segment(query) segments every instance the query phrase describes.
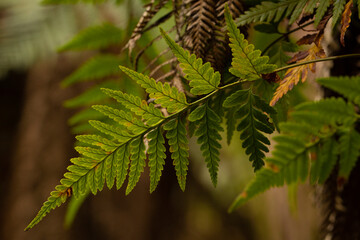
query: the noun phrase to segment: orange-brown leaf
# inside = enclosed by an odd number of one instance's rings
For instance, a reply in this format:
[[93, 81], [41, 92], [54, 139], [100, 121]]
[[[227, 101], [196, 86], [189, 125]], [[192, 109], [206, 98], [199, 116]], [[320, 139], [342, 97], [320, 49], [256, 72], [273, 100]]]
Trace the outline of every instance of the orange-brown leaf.
[[[315, 63], [311, 63], [309, 64], [303, 65], [289, 69], [285, 74], [285, 75], [284, 79], [280, 82], [280, 84], [275, 93], [270, 103], [271, 106], [274, 106], [278, 100], [282, 97], [296, 85], [297, 85], [301, 78], [302, 82], [306, 81], [309, 71], [315, 72]], [[307, 51], [308, 55], [300, 61], [299, 62], [299, 63], [317, 59], [325, 57], [325, 54], [323, 49], [315, 44], [313, 44], [311, 48]]]
[[345, 46], [344, 37], [345, 39], [345, 34], [349, 26], [351, 21], [351, 17], [352, 13], [351, 9], [353, 6], [353, 0], [351, 0], [345, 5], [345, 9], [342, 15], [341, 20], [341, 30], [340, 41], [343, 46]]

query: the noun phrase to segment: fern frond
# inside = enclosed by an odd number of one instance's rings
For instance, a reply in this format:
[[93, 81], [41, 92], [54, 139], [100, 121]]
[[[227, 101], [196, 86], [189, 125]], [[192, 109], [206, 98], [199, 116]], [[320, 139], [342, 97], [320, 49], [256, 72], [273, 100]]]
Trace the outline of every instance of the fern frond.
[[122, 63], [121, 59], [113, 55], [99, 55], [89, 60], [69, 76], [62, 81], [62, 86], [66, 87], [78, 82], [80, 82], [92, 80], [115, 75], [119, 74], [118, 66]]
[[264, 152], [270, 151], [266, 145], [270, 145], [270, 141], [265, 137], [263, 133], [270, 134], [274, 132], [274, 127], [268, 120], [268, 116], [263, 113], [272, 114], [276, 112], [257, 96], [252, 93], [250, 89], [246, 90], [240, 90], [229, 96], [224, 102], [223, 106], [228, 108], [236, 106], [240, 106], [236, 114], [241, 119], [240, 123], [237, 127], [237, 130], [242, 132], [240, 138], [243, 142], [242, 147], [246, 149], [245, 153], [250, 156], [250, 161], [253, 162], [253, 166], [255, 171], [261, 168], [264, 164], [263, 158], [265, 157]]
[[133, 189], [139, 180], [141, 174], [144, 170], [145, 165], [146, 165], [145, 161], [146, 157], [145, 150], [145, 146], [142, 135], [132, 141], [130, 144], [130, 160], [131, 158], [130, 166], [130, 170], [129, 174], [128, 185], [126, 189], [126, 195], [128, 195]]
[[149, 139], [149, 147], [147, 152], [149, 155], [148, 160], [149, 160], [148, 164], [150, 169], [150, 193], [152, 193], [156, 188], [160, 179], [165, 161], [166, 155], [165, 153], [166, 149], [164, 145], [165, 141], [163, 135], [163, 133], [160, 127], [159, 127], [151, 131], [147, 136], [148, 141]]
[[89, 49], [91, 50], [104, 48], [113, 45], [118, 44], [122, 41], [123, 35], [123, 30], [120, 29], [113, 25], [108, 23], [104, 23], [103, 25], [97, 26], [92, 26], [83, 30], [79, 33], [70, 41], [59, 48], [58, 51], [63, 52], [61, 51], [76, 50], [82, 50]]
[[185, 189], [187, 172], [189, 163], [188, 158], [189, 155], [188, 150], [188, 140], [186, 134], [186, 130], [184, 121], [180, 116], [171, 120], [164, 125], [164, 130], [167, 130], [166, 136], [168, 143], [170, 147], [171, 157], [173, 160], [173, 164], [174, 164], [179, 185], [182, 191], [186, 190]]
[[190, 90], [191, 93], [197, 95], [207, 94], [217, 89], [220, 83], [221, 77], [219, 72], [215, 72], [210, 63], [203, 64], [202, 58], [197, 58], [195, 54], [191, 54], [187, 51], [182, 48], [174, 41], [161, 29], [160, 29], [163, 36], [169, 46], [180, 63], [180, 66], [185, 74], [185, 79], [189, 80]]
[[229, 44], [233, 53], [232, 66], [230, 72], [234, 75], [242, 79], [251, 80], [255, 80], [261, 78], [261, 74], [270, 73], [274, 71], [277, 65], [269, 64], [268, 65], [269, 57], [265, 56], [261, 56], [261, 50], [254, 50], [254, 45], [248, 43], [244, 36], [236, 26], [234, 21], [230, 14], [227, 6], [225, 9], [225, 16], [227, 27], [229, 34], [231, 44]]
[[360, 106], [360, 97], [359, 93], [360, 91], [360, 77], [358, 76], [349, 77], [347, 76], [337, 77], [333, 76], [328, 78], [322, 78], [316, 80], [321, 84], [321, 85], [337, 92], [352, 101], [359, 106]]
[[167, 83], [163, 84], [155, 81], [155, 80], [133, 70], [120, 66], [120, 69], [124, 72], [146, 90], [150, 94], [150, 98], [154, 98], [156, 103], [160, 104], [162, 107], [167, 108], [169, 113], [173, 113], [182, 109], [186, 108], [188, 105], [185, 94], [181, 92], [179, 92], [177, 88], [171, 86]]
[[239, 25], [244, 26], [244, 25], [256, 22], [268, 22], [273, 21], [277, 22], [283, 18], [290, 17], [291, 20], [290, 25], [300, 16], [301, 12], [307, 1], [308, 0], [284, 0], [286, 1], [281, 1], [277, 3], [263, 1], [262, 3], [252, 8], [247, 11], [236, 20], [236, 24]]
[[360, 134], [353, 128], [347, 128], [349, 129], [344, 129], [341, 133], [340, 140], [339, 138], [340, 150], [340, 159], [339, 163], [340, 167], [339, 171], [339, 175], [346, 178], [349, 176], [351, 171], [354, 167], [360, 155]]
[[236, 122], [235, 113], [237, 109], [235, 108], [229, 108], [227, 112], [226, 110], [225, 117], [226, 121], [226, 125], [227, 141], [228, 145], [230, 145], [232, 138], [236, 128]]
[[148, 105], [146, 101], [145, 100], [141, 100], [139, 97], [132, 95], [127, 94], [117, 90], [107, 89], [103, 88], [102, 91], [119, 102], [120, 103], [135, 114], [142, 117], [145, 123], [146, 123], [150, 126], [156, 125], [165, 118], [159, 109], [155, 108], [153, 104]]
[[208, 105], [208, 103], [205, 103], [197, 108], [190, 114], [188, 119], [193, 122], [196, 121], [198, 125], [198, 127], [194, 135], [198, 137], [197, 143], [201, 145], [201, 151], [207, 165], [213, 185], [216, 186], [217, 182], [218, 165], [220, 160], [219, 155], [220, 154], [219, 150], [221, 146], [219, 142], [221, 139], [219, 132], [223, 131], [223, 129], [220, 125], [221, 119]]

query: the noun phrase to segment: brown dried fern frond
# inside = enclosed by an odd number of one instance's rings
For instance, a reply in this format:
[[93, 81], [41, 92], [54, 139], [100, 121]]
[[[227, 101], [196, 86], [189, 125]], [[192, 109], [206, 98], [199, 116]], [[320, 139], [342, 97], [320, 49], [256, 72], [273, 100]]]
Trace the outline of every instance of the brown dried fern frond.
[[[155, 5], [155, 0], [151, 0], [151, 2], [145, 6], [145, 10], [141, 17], [132, 34], [128, 42], [122, 50], [129, 49], [129, 53], [130, 55], [135, 46], [136, 42], [142, 35], [146, 29], [145, 28], [147, 25], [152, 19], [159, 11], [159, 10], [163, 8], [164, 6], [168, 1], [169, 0], [161, 0], [156, 4]], [[157, 23], [158, 25], [163, 22], [161, 22], [161, 21]], [[154, 25], [151, 27], [155, 27]]]

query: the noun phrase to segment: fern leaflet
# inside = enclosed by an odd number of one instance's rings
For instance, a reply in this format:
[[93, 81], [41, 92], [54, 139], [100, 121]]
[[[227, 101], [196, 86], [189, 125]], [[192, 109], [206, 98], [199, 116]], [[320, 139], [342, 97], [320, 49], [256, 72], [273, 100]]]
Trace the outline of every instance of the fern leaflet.
[[345, 3], [346, 5], [346, 0], [335, 0], [334, 5], [333, 15], [332, 26], [333, 28], [336, 25], [344, 9]]
[[69, 76], [62, 81], [62, 86], [66, 87], [78, 82], [80, 82], [92, 80], [110, 76], [117, 75], [120, 73], [118, 67], [122, 61], [121, 59], [113, 55], [99, 55], [89, 60]]
[[223, 107], [230, 108], [236, 106], [240, 106], [236, 114], [241, 120], [239, 125], [237, 126], [237, 130], [242, 132], [240, 137], [243, 142], [242, 147], [246, 149], [246, 154], [250, 155], [250, 160], [253, 164], [255, 171], [261, 168], [264, 164], [263, 158], [265, 157], [264, 152], [270, 151], [266, 145], [270, 145], [270, 141], [262, 133], [272, 134], [274, 130], [274, 126], [268, 121], [268, 116], [263, 113], [274, 114], [275, 110], [269, 106], [260, 98], [252, 93], [250, 89], [246, 90], [240, 90], [229, 96], [224, 102]]
[[144, 171], [146, 155], [145, 154], [145, 145], [143, 141], [143, 137], [141, 136], [132, 141], [130, 144], [130, 160], [131, 158], [130, 166], [130, 170], [129, 174], [128, 185], [126, 189], [126, 195], [128, 195], [133, 189], [138, 181], [139, 181], [141, 173]]
[[115, 99], [124, 106], [135, 114], [142, 117], [145, 123], [146, 123], [150, 126], [157, 125], [157, 124], [165, 118], [159, 109], [155, 108], [153, 104], [148, 105], [146, 101], [145, 100], [141, 100], [139, 97], [132, 95], [127, 94], [120, 91], [108, 89], [102, 89], [103, 93], [104, 92], [109, 96]]
[[[273, 21], [277, 22], [284, 17], [288, 17], [291, 16], [291, 20], [290, 24], [294, 22], [298, 18], [301, 13], [302, 8], [299, 7], [304, 6], [307, 1], [305, 0], [284, 0], [286, 1], [281, 1], [277, 3], [263, 1], [261, 4], [251, 8], [242, 15], [236, 20], [237, 25], [243, 26], [255, 22], [268, 22]], [[298, 10], [295, 13], [294, 10]]]
[[168, 45], [171, 49], [178, 60], [182, 69], [185, 74], [185, 78], [190, 81], [189, 84], [191, 88], [190, 91], [193, 94], [198, 95], [207, 94], [217, 89], [220, 83], [221, 77], [219, 72], [214, 72], [214, 70], [209, 62], [203, 64], [202, 58], [196, 58], [196, 54], [191, 54], [187, 51], [182, 48], [165, 33], [164, 30], [160, 29], [162, 34]]
[[173, 160], [173, 164], [174, 164], [179, 185], [183, 192], [185, 189], [186, 181], [186, 177], [188, 168], [187, 165], [189, 164], [188, 157], [189, 156], [188, 149], [188, 140], [186, 134], [186, 130], [184, 121], [180, 116], [171, 120], [166, 124], [165, 124], [163, 129], [167, 131], [166, 136], [168, 143], [170, 147], [171, 157]]
[[219, 132], [224, 130], [220, 125], [221, 119], [208, 105], [206, 102], [205, 104], [198, 107], [190, 114], [188, 119], [193, 122], [196, 121], [198, 125], [198, 127], [194, 135], [198, 137], [197, 143], [201, 144], [201, 148], [202, 154], [205, 159], [210, 175], [213, 185], [216, 186], [217, 182], [218, 167], [220, 159], [219, 156], [219, 150], [221, 146], [219, 142], [221, 139]]
[[148, 164], [150, 169], [150, 193], [152, 193], [156, 188], [160, 179], [165, 161], [166, 156], [165, 152], [166, 150], [164, 145], [165, 141], [163, 137], [163, 131], [162, 133], [160, 126], [152, 131], [147, 135], [147, 139], [149, 140], [149, 148], [147, 153], [149, 154], [148, 160], [149, 160]]
[[261, 78], [261, 74], [270, 73], [274, 71], [277, 66], [272, 64], [267, 64], [270, 58], [266, 56], [261, 56], [261, 50], [254, 50], [254, 45], [248, 43], [244, 36], [236, 26], [234, 21], [230, 14], [227, 6], [225, 12], [225, 16], [228, 32], [229, 30], [228, 36], [229, 34], [231, 44], [228, 44], [231, 48], [233, 54], [232, 65], [230, 72], [234, 75], [242, 79], [251, 80], [255, 80]]
[[349, 129], [343, 129], [339, 140], [340, 144], [340, 158], [339, 165], [340, 163], [339, 175], [347, 178], [350, 174], [350, 173], [358, 159], [360, 155], [360, 134], [352, 128], [347, 128]]
[[150, 97], [155, 99], [155, 102], [159, 104], [163, 107], [167, 108], [169, 113], [174, 113], [180, 109], [185, 109], [188, 105], [185, 94], [181, 92], [179, 92], [177, 88], [169, 86], [169, 83], [161, 84], [163, 83], [157, 82], [151, 78], [142, 74], [127, 68], [120, 66], [120, 69], [124, 72], [141, 86], [149, 93]]
[[356, 76], [352, 77], [343, 76], [345, 77], [337, 77], [321, 78], [316, 80], [320, 83], [320, 84], [337, 92], [341, 94], [345, 97], [352, 101], [359, 106], [360, 106], [360, 98], [359, 94], [360, 90], [360, 77]]

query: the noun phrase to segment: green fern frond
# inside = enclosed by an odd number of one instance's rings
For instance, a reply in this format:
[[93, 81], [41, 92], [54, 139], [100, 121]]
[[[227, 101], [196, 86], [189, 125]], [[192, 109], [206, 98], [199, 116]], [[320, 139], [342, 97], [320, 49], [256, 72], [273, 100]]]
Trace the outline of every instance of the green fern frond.
[[164, 125], [164, 130], [167, 130], [166, 136], [168, 143], [170, 147], [171, 157], [173, 160], [173, 164], [174, 164], [179, 185], [182, 191], [185, 191], [186, 179], [189, 161], [188, 160], [189, 153], [188, 152], [188, 140], [186, 134], [186, 130], [184, 121], [180, 116], [171, 120]]
[[165, 33], [164, 30], [160, 29], [162, 35], [166, 41], [168, 45], [180, 63], [180, 66], [185, 74], [185, 79], [189, 80], [190, 90], [191, 93], [197, 95], [207, 94], [217, 89], [220, 83], [221, 77], [220, 72], [214, 72], [214, 70], [209, 62], [203, 64], [202, 58], [197, 58], [195, 54], [190, 54], [190, 52], [182, 48]]
[[106, 138], [96, 135], [79, 135], [75, 137], [77, 138], [76, 139], [81, 142], [98, 147], [99, 147], [105, 151], [113, 151], [117, 148], [117, 144], [110, 140]]
[[317, 7], [317, 2], [318, 4], [319, 0], [309, 0], [306, 7], [304, 8], [304, 12], [307, 13], [313, 13], [316, 7]]
[[89, 60], [69, 76], [62, 81], [62, 86], [66, 87], [78, 82], [93, 80], [116, 75], [120, 74], [118, 67], [122, 62], [122, 60], [116, 56], [112, 55], [99, 55]]
[[161, 121], [165, 118], [164, 117], [160, 110], [157, 108], [155, 108], [153, 104], [149, 104], [144, 100], [143, 100], [136, 96], [127, 94], [117, 90], [107, 89], [102, 89], [102, 91], [119, 102], [120, 103], [135, 114], [142, 117], [145, 123], [146, 123], [150, 126], [156, 125]]
[[147, 153], [149, 154], [148, 158], [149, 162], [148, 163], [150, 170], [150, 193], [152, 193], [156, 188], [160, 179], [165, 161], [166, 155], [165, 153], [166, 149], [164, 145], [165, 141], [163, 135], [163, 133], [160, 127], [159, 127], [151, 131], [147, 136], [148, 141], [149, 139], [149, 147]]
[[337, 92], [341, 94], [345, 97], [352, 101], [359, 106], [360, 106], [360, 94], [359, 96], [360, 88], [360, 78], [359, 76], [347, 77], [349, 76], [335, 77], [331, 76], [333, 77], [325, 78], [316, 79], [321, 85]]
[[157, 82], [153, 79], [149, 77], [137, 72], [122, 66], [119, 68], [124, 72], [131, 78], [135, 81], [149, 93], [150, 98], [154, 98], [156, 103], [160, 104], [162, 107], [167, 108], [168, 113], [174, 113], [180, 109], [185, 109], [188, 105], [185, 94], [181, 92], [179, 92], [177, 88], [171, 87], [168, 83], [162, 84], [161, 82]]
[[117, 141], [121, 143], [127, 142], [129, 140], [134, 136], [128, 132], [127, 129], [123, 126], [115, 126], [108, 124], [102, 122], [97, 120], [90, 120], [89, 123], [90, 125], [99, 131], [113, 138]]
[[340, 148], [340, 159], [339, 163], [340, 167], [339, 171], [339, 175], [347, 178], [350, 174], [351, 171], [355, 165], [360, 155], [360, 134], [353, 128], [349, 128], [341, 130], [341, 135], [339, 140]]
[[62, 51], [75, 50], [83, 50], [87, 49], [91, 50], [104, 48], [113, 45], [118, 44], [122, 41], [123, 37], [123, 30], [120, 29], [113, 25], [108, 23], [105, 23], [99, 26], [92, 26], [83, 30], [70, 41], [58, 49], [61, 53]]
[[274, 114], [275, 110], [269, 106], [260, 98], [252, 93], [250, 89], [246, 90], [240, 90], [229, 96], [224, 102], [223, 107], [230, 108], [235, 106], [239, 106], [238, 110], [236, 114], [240, 119], [240, 123], [237, 127], [237, 130], [241, 132], [240, 138], [243, 142], [242, 147], [246, 149], [246, 154], [251, 156], [249, 160], [254, 163], [253, 164], [255, 171], [261, 168], [264, 164], [263, 158], [265, 157], [264, 152], [270, 151], [266, 145], [270, 145], [270, 141], [265, 137], [263, 133], [270, 134], [274, 132], [274, 127], [268, 120], [268, 116], [263, 113]]
[[269, 64], [268, 65], [269, 57], [265, 56], [261, 56], [261, 50], [254, 50], [254, 45], [248, 43], [243, 34], [241, 34], [230, 14], [228, 7], [225, 7], [225, 15], [226, 23], [231, 44], [228, 44], [231, 48], [233, 54], [232, 65], [230, 72], [234, 75], [244, 80], [248, 80], [249, 81], [258, 79], [262, 77], [261, 74], [270, 73], [274, 71], [277, 65]]
[[277, 3], [269, 2], [263, 2], [255, 7], [251, 8], [242, 15], [236, 20], [237, 25], [244, 26], [244, 25], [256, 22], [268, 22], [273, 21], [277, 22], [286, 17], [290, 17], [291, 20], [290, 25], [300, 16], [301, 12], [307, 1], [308, 0], [284, 0], [286, 1], [281, 1]]
[[128, 171], [130, 160], [130, 146], [129, 142], [127, 142], [119, 147], [115, 153], [115, 162], [114, 162], [116, 170], [116, 188], [119, 189], [121, 188], [125, 180], [128, 173]]
[[201, 145], [201, 151], [207, 165], [213, 185], [216, 187], [217, 183], [218, 165], [220, 160], [219, 155], [220, 154], [219, 150], [221, 146], [219, 142], [221, 139], [219, 132], [223, 131], [223, 129], [220, 125], [221, 119], [208, 105], [208, 103], [206, 103], [197, 108], [190, 114], [188, 119], [193, 122], [196, 121], [198, 127], [194, 135], [198, 137], [197, 143]]

